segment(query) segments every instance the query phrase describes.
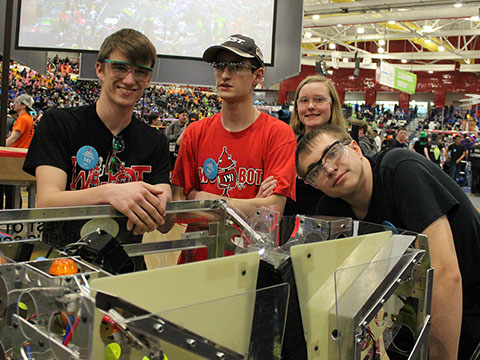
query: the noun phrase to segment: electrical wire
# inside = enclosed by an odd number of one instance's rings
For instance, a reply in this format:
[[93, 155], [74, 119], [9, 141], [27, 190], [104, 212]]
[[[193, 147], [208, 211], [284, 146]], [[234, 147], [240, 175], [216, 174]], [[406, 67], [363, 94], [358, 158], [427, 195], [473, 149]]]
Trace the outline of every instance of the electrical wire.
[[73, 336], [73, 334], [78, 326], [81, 318], [81, 312], [82, 310], [81, 307], [78, 313], [75, 318], [75, 320], [73, 324], [70, 329], [70, 331], [66, 332], [66, 334], [63, 340], [63, 344], [64, 346], [68, 346], [68, 345], [71, 340]]

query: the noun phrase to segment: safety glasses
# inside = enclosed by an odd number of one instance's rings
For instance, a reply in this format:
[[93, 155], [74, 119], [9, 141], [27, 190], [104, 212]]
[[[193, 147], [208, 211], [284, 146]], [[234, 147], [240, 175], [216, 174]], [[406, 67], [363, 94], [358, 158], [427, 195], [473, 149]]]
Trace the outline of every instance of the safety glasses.
[[143, 65], [139, 65], [128, 62], [106, 59], [104, 61], [109, 65], [110, 69], [114, 76], [120, 79], [124, 79], [130, 72], [133, 72], [135, 80], [138, 82], [145, 82], [149, 80], [151, 73], [152, 75], [153, 68]]

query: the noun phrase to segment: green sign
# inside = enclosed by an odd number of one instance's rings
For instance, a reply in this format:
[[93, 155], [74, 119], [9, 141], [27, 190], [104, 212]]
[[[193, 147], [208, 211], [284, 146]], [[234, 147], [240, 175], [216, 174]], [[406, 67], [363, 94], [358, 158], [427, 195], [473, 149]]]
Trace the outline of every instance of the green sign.
[[416, 74], [396, 68], [395, 69], [395, 70], [394, 88], [405, 92], [410, 94], [414, 94], [416, 89], [417, 78]]
[[413, 73], [399, 69], [388, 63], [382, 62], [380, 66], [380, 72], [379, 83], [405, 92], [410, 94], [414, 94], [416, 89], [417, 76]]

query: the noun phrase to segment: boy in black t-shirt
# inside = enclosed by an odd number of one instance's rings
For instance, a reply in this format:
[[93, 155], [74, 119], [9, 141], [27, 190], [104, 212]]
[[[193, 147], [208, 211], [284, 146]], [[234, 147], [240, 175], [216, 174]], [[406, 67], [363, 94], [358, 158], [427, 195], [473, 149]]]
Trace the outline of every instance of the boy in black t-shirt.
[[466, 148], [461, 142], [462, 139], [460, 135], [456, 135], [454, 138], [454, 143], [449, 146], [448, 151], [449, 162], [450, 170], [450, 177], [456, 182], [460, 171], [460, 162], [465, 158], [466, 154]]
[[428, 140], [427, 133], [423, 130], [420, 134], [420, 138], [416, 141], [413, 147], [415, 151], [421, 155], [426, 157], [428, 158], [429, 157], [427, 148], [428, 146]]
[[298, 176], [325, 193], [318, 203], [316, 215], [345, 216], [376, 223], [388, 221], [398, 228], [426, 234], [429, 240], [430, 256], [435, 272], [433, 284], [432, 315], [432, 325], [430, 335], [430, 354], [431, 358], [457, 359], [469, 359], [480, 339], [480, 274], [477, 263], [480, 256], [480, 214], [459, 186], [437, 166], [424, 157], [413, 152], [396, 149], [381, 152], [369, 157], [363, 156], [360, 147], [344, 130], [330, 125], [324, 125], [309, 132], [298, 145], [296, 153], [296, 164]]
[[470, 158], [472, 169], [471, 194], [475, 196], [480, 196], [480, 137], [475, 142], [475, 143], [470, 149]]
[[442, 164], [442, 157], [444, 157], [445, 148], [442, 142], [438, 141], [438, 134], [434, 133], [431, 135], [431, 139], [428, 145], [428, 156], [430, 160], [439, 166]]
[[156, 51], [150, 40], [138, 31], [131, 29], [122, 29], [106, 38], [99, 51], [96, 64], [96, 72], [101, 84], [101, 93], [97, 102], [88, 106], [75, 108], [55, 109], [45, 113], [35, 133], [25, 161], [23, 170], [37, 177], [37, 203], [39, 207], [58, 207], [109, 204], [128, 217], [126, 224], [120, 227], [131, 236], [126, 242], [137, 241], [131, 237], [155, 229], [164, 223], [166, 202], [172, 199], [169, 178], [169, 157], [165, 136], [133, 116], [134, 106], [142, 96], [145, 89], [150, 83], [156, 59]]

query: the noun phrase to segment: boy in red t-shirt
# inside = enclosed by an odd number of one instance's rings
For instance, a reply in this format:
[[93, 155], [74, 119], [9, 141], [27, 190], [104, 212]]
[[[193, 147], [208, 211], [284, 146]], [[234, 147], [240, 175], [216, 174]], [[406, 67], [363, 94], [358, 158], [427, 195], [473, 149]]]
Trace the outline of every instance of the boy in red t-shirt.
[[205, 118], [190, 125], [184, 133], [172, 179], [174, 200], [190, 200], [224, 198], [228, 205], [241, 211], [244, 215], [248, 215], [252, 209], [264, 206], [275, 206], [282, 214], [287, 197], [295, 200], [295, 163], [294, 159], [296, 140], [291, 128], [283, 122], [256, 109], [252, 104], [253, 89], [262, 81], [264, 74], [263, 55], [253, 39], [240, 35], [234, 35], [222, 44], [208, 48], [203, 55], [204, 60], [211, 63], [215, 75], [218, 94], [222, 99], [222, 111], [212, 117]]

